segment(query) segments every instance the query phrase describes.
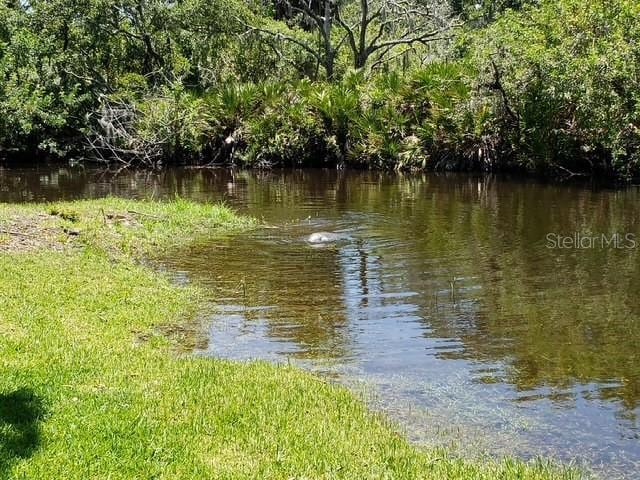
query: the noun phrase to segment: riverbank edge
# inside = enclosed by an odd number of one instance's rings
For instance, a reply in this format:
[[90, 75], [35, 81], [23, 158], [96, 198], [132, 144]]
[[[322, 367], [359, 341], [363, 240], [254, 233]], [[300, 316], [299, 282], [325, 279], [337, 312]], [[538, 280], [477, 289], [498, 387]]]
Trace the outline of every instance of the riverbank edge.
[[169, 328], [194, 318], [205, 297], [196, 286], [178, 286], [166, 276], [139, 261], [187, 245], [195, 236], [239, 234], [257, 224], [221, 206], [197, 204], [179, 199], [167, 203], [111, 199], [32, 205], [0, 205], [0, 390], [0, 478], [71, 478], [294, 478], [578, 478], [577, 472], [539, 460], [527, 464], [514, 460], [471, 462], [449, 456], [445, 450], [422, 450], [408, 444], [382, 416], [372, 413], [351, 393], [297, 368], [260, 362], [241, 363], [179, 355]]
[[491, 170], [479, 168], [457, 168], [442, 170], [427, 169], [411, 170], [398, 170], [387, 168], [376, 168], [364, 165], [339, 165], [335, 163], [325, 163], [319, 162], [309, 166], [277, 166], [265, 168], [256, 166], [247, 166], [227, 164], [213, 165], [206, 162], [185, 161], [165, 164], [159, 168], [140, 166], [131, 166], [122, 170], [119, 165], [92, 161], [78, 161], [71, 157], [65, 159], [55, 158], [43, 158], [39, 161], [34, 161], [32, 157], [25, 159], [0, 157], [0, 170], [25, 169], [44, 170], [54, 168], [85, 168], [89, 170], [116, 176], [124, 171], [133, 172], [150, 172], [158, 174], [175, 169], [191, 171], [219, 171], [269, 173], [304, 171], [330, 171], [334, 170], [358, 172], [371, 172], [384, 175], [457, 175], [491, 176], [544, 183], [564, 185], [580, 185], [588, 188], [621, 189], [637, 186], [640, 182], [640, 176], [625, 178], [604, 173], [597, 174], [557, 175], [549, 171], [530, 171], [518, 166], [502, 167]]

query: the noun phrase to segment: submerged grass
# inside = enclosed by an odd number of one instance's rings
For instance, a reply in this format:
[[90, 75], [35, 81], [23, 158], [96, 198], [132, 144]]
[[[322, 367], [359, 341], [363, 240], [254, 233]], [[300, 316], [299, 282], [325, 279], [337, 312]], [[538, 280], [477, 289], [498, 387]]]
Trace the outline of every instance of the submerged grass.
[[[421, 451], [409, 445], [379, 416], [371, 413], [348, 391], [295, 368], [261, 362], [241, 363], [174, 355], [170, 342], [153, 327], [192, 318], [200, 301], [197, 288], [174, 286], [166, 277], [135, 261], [134, 257], [186, 242], [195, 235], [219, 235], [251, 226], [253, 222], [238, 217], [224, 207], [200, 205], [180, 200], [164, 203], [109, 200], [30, 206], [0, 206], [0, 229], [13, 232], [0, 238], [5, 247], [0, 253], [0, 478], [32, 479], [231, 478], [526, 478], [537, 479], [573, 477], [576, 473], [539, 462], [528, 464], [512, 461], [473, 463], [450, 457], [442, 450]], [[43, 232], [47, 242], [10, 243], [27, 220], [35, 222], [29, 232]], [[137, 341], [139, 331], [147, 334], [144, 342]]]

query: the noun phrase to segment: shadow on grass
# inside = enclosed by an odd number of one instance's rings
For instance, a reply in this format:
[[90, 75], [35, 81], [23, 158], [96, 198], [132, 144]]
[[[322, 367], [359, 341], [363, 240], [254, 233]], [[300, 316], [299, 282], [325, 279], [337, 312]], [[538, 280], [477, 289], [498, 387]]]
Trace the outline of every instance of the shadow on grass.
[[40, 442], [40, 436], [39, 423], [43, 416], [44, 412], [41, 399], [29, 389], [23, 388], [7, 394], [0, 394], [0, 478], [6, 478], [12, 465], [18, 460], [30, 457], [38, 447]]

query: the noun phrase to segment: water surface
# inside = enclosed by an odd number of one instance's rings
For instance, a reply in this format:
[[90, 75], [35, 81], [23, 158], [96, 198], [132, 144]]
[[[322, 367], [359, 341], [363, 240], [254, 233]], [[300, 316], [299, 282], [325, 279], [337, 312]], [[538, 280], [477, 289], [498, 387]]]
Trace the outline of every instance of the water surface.
[[[114, 177], [89, 170], [45, 168], [0, 170], [0, 202], [82, 198], [109, 195], [162, 198], [178, 195], [202, 201], [224, 201], [263, 220], [266, 226], [239, 238], [203, 240], [165, 262], [178, 279], [200, 283], [211, 292], [212, 306], [205, 314], [208, 340], [196, 353], [235, 359], [266, 359], [278, 362], [294, 362], [327, 375], [356, 389], [374, 406], [385, 411], [414, 442], [451, 446], [463, 454], [516, 455], [526, 458], [543, 455], [585, 466], [608, 477], [630, 478], [640, 470], [640, 325], [640, 191], [636, 188], [615, 191], [501, 178], [460, 175], [389, 175], [381, 173], [310, 170], [263, 173], [173, 169], [161, 173], [129, 172]], [[591, 241], [592, 248], [550, 248], [549, 235], [610, 236], [617, 233], [638, 241], [638, 248], [620, 248]], [[320, 247], [304, 240], [315, 231], [339, 232], [345, 240]]]

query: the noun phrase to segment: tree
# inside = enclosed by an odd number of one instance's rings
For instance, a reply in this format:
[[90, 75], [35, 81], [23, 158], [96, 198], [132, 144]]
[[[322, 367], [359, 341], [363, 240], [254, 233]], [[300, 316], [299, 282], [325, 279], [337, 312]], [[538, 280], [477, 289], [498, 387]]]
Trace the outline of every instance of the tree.
[[359, 16], [355, 22], [351, 24], [343, 18], [340, 7], [336, 9], [336, 20], [344, 29], [353, 56], [354, 68], [359, 69], [366, 67], [369, 59], [374, 53], [378, 53], [379, 61], [384, 61], [396, 47], [405, 46], [410, 48], [416, 44], [426, 44], [440, 39], [442, 34], [457, 24], [451, 22], [446, 5], [435, 2], [424, 3], [408, 0], [359, 0]]
[[301, 18], [300, 26], [311, 26], [311, 30], [318, 34], [319, 41], [283, 32], [282, 29], [260, 26], [248, 26], [249, 29], [270, 35], [277, 41], [289, 42], [301, 48], [314, 58], [325, 71], [327, 79], [333, 79], [335, 71], [335, 62], [341, 49], [346, 45], [350, 48], [354, 69], [366, 68], [372, 55], [377, 53], [377, 62], [382, 62], [396, 56], [397, 47], [405, 46], [409, 49], [416, 44], [425, 44], [441, 39], [441, 35], [456, 25], [449, 13], [448, 4], [431, 0], [276, 0], [279, 14], [288, 13], [285, 17], [290, 19]]
[[288, 17], [299, 16], [318, 33], [320, 41], [316, 43], [311, 39], [285, 33], [281, 30], [272, 26], [266, 27], [246, 24], [246, 27], [250, 30], [270, 35], [277, 41], [284, 41], [295, 45], [301, 48], [315, 59], [318, 65], [324, 68], [327, 79], [331, 80], [334, 76], [336, 56], [343, 42], [335, 45], [333, 40], [335, 15], [334, 16], [335, 6], [333, 0], [318, 0], [316, 4], [310, 0], [301, 0], [295, 3], [288, 0], [275, 0], [279, 17], [284, 11]]

